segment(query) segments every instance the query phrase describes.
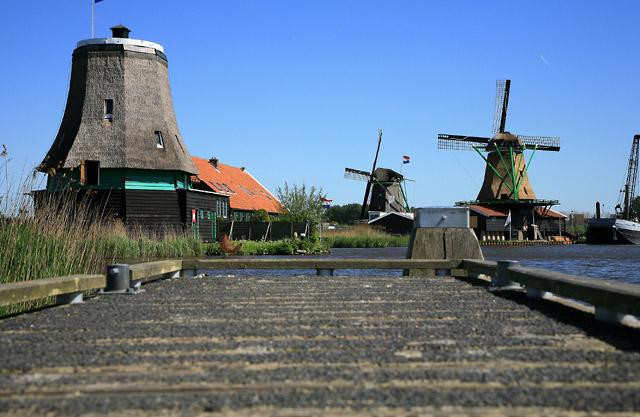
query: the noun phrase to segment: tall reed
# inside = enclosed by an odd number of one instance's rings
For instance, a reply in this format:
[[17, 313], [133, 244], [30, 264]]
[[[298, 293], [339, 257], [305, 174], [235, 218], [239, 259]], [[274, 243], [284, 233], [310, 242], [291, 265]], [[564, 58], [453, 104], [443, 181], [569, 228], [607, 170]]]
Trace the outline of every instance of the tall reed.
[[323, 232], [323, 240], [327, 243], [329, 247], [336, 248], [371, 248], [394, 247], [401, 247], [408, 246], [409, 239], [409, 235], [392, 235], [378, 229], [373, 228], [367, 225], [359, 225], [346, 229]]

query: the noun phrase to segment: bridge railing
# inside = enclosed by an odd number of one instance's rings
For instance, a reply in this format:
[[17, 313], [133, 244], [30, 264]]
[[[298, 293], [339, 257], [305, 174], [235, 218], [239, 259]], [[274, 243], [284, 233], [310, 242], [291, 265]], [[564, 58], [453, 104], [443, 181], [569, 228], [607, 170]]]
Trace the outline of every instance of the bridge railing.
[[416, 271], [438, 276], [450, 275], [457, 276], [484, 277], [492, 283], [488, 287], [493, 290], [505, 290], [526, 291], [528, 296], [536, 298], [549, 298], [553, 295], [589, 303], [595, 307], [595, 317], [600, 320], [618, 322], [624, 321], [626, 315], [640, 316], [640, 285], [628, 284], [614, 281], [571, 275], [542, 269], [521, 267], [516, 261], [444, 260], [397, 259], [326, 259], [310, 258], [288, 259], [183, 259], [158, 261], [129, 265], [108, 265], [106, 275], [77, 275], [5, 284], [0, 285], [0, 307], [56, 296], [55, 303], [62, 304], [82, 302], [83, 294], [91, 291], [105, 294], [127, 292], [134, 292], [143, 283], [168, 277], [193, 276], [202, 271], [252, 269], [276, 269], [316, 270], [318, 276], [332, 276], [336, 270], [353, 269], [382, 269]]

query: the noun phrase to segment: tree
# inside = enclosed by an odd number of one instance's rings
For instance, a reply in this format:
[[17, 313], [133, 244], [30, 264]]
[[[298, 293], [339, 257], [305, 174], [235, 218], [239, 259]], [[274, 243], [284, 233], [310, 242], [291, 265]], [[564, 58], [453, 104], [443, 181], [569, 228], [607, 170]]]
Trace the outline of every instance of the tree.
[[254, 222], [270, 222], [271, 220], [269, 213], [265, 210], [263, 209], [259, 209], [254, 212], [251, 217], [251, 221]]
[[283, 186], [277, 188], [276, 193], [278, 199], [287, 211], [280, 218], [285, 221], [298, 222], [309, 222], [316, 224], [320, 222], [322, 216], [323, 210], [321, 198], [326, 197], [323, 193], [321, 188], [317, 188], [313, 185], [308, 189], [304, 183], [300, 186], [294, 184], [290, 187], [286, 181]]
[[326, 216], [329, 221], [335, 222], [341, 224], [353, 224], [360, 219], [361, 209], [361, 204], [355, 203], [343, 205], [337, 205], [330, 207], [327, 211]]

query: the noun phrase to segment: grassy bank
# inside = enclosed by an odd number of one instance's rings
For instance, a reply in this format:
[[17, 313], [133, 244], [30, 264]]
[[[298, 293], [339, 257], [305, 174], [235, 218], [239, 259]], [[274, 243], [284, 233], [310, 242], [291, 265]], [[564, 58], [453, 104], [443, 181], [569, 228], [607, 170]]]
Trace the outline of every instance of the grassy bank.
[[400, 236], [396, 235], [391, 235], [382, 231], [365, 226], [356, 226], [348, 229], [323, 232], [323, 240], [329, 247], [336, 248], [372, 248], [395, 247], [403, 247], [408, 246], [409, 236], [407, 235]]
[[[316, 240], [285, 239], [277, 241], [234, 241], [232, 244], [238, 248], [236, 255], [248, 256], [263, 255], [284, 255], [328, 253], [329, 247], [324, 241]], [[218, 244], [208, 247], [207, 255], [222, 255]]]

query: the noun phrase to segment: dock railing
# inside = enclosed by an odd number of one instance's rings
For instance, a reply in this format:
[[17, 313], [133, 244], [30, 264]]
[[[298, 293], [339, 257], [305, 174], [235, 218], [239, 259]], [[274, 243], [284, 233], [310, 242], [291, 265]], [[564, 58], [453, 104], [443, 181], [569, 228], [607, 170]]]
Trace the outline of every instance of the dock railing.
[[310, 258], [288, 259], [187, 259], [165, 260], [129, 265], [109, 265], [105, 275], [76, 275], [19, 282], [0, 285], [0, 307], [52, 297], [56, 297], [54, 304], [69, 304], [81, 302], [85, 293], [109, 294], [127, 293], [134, 294], [141, 284], [160, 279], [197, 276], [200, 272], [216, 270], [265, 269], [281, 270], [285, 269], [306, 270], [315, 270], [318, 276], [332, 276], [336, 270], [415, 270], [428, 272], [433, 276], [450, 276], [480, 278], [489, 281], [488, 288], [495, 291], [525, 291], [530, 298], [543, 298], [562, 297], [590, 304], [595, 308], [595, 318], [604, 321], [620, 323], [629, 315], [640, 317], [640, 285], [629, 284], [608, 280], [571, 275], [542, 269], [522, 267], [517, 261], [444, 260], [396, 259], [324, 259]]

